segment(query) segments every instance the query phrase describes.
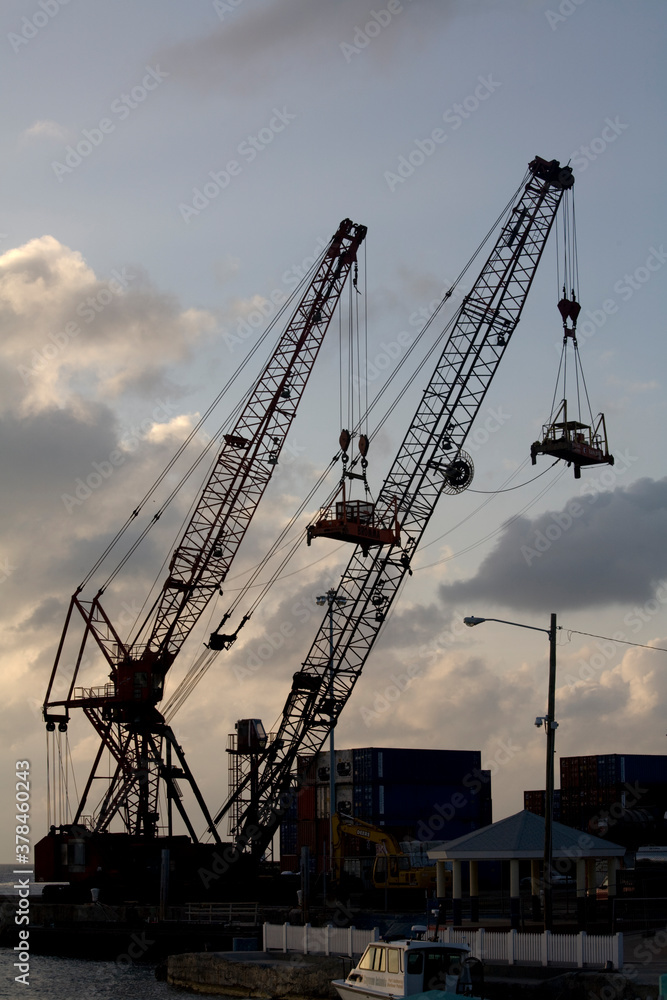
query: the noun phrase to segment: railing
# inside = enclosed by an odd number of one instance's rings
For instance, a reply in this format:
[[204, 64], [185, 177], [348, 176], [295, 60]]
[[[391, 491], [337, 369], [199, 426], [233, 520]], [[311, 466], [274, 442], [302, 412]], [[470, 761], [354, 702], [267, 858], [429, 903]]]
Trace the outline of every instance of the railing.
[[[603, 967], [610, 961], [616, 970], [623, 966], [623, 934], [607, 935], [568, 934], [507, 932], [490, 932], [483, 930], [456, 930], [448, 927], [439, 930], [439, 940], [448, 943], [468, 944], [472, 956], [488, 963], [500, 963], [542, 966], [550, 965], [576, 968]], [[350, 956], [361, 955], [368, 943], [379, 939], [379, 929], [359, 930], [352, 928], [337, 928], [330, 924], [324, 927], [283, 925], [263, 924], [263, 951], [299, 952], [305, 954], [344, 955]]]
[[439, 931], [439, 940], [449, 943], [466, 943], [470, 948], [473, 956], [483, 961], [513, 964], [574, 967], [604, 967], [610, 961], [617, 970], [623, 966], [623, 935], [619, 933], [612, 935], [589, 935], [583, 931], [577, 934], [523, 933], [513, 930], [506, 932], [490, 932], [483, 929], [472, 931], [444, 928]]
[[254, 927], [258, 926], [258, 917], [259, 907], [257, 903], [244, 904], [234, 903], [191, 903], [186, 906], [184, 918], [187, 922], [212, 924], [216, 923], [235, 926]]
[[74, 700], [78, 700], [107, 699], [115, 696], [115, 685], [112, 683], [108, 683], [102, 686], [86, 688], [84, 687], [75, 687], [73, 692]]
[[293, 926], [288, 923], [281, 925], [263, 924], [263, 951], [299, 952], [306, 954], [361, 956], [369, 943], [379, 939], [379, 931], [377, 927], [370, 930], [357, 929], [353, 927], [344, 928], [327, 925], [323, 927], [313, 927], [309, 924], [302, 926]]

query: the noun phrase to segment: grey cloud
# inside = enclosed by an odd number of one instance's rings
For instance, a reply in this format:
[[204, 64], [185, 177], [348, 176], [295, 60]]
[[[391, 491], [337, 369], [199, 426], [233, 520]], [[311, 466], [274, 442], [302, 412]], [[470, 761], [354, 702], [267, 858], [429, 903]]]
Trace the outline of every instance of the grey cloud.
[[439, 586], [439, 596], [447, 605], [456, 600], [469, 602], [470, 614], [480, 613], [471, 602], [484, 600], [512, 608], [544, 611], [603, 606], [613, 603], [644, 601], [651, 597], [658, 582], [665, 577], [664, 551], [667, 544], [667, 478], [657, 481], [645, 477], [626, 487], [619, 487], [609, 493], [595, 493], [572, 498], [561, 511], [548, 512], [534, 519], [522, 517], [506, 524], [495, 548], [484, 560], [473, 578]]
[[[363, 31], [364, 26], [383, 5], [367, 0], [337, 0], [336, 4], [324, 0], [274, 0], [252, 7], [242, 4], [226, 13], [221, 4], [222, 24], [203, 38], [185, 41], [157, 54], [173, 76], [204, 90], [224, 86], [225, 93], [243, 96], [264, 90], [268, 82], [289, 71], [300, 70], [320, 77], [329, 64], [339, 72], [346, 65], [340, 45], [353, 45], [357, 26]], [[393, 15], [388, 23], [363, 46], [363, 37], [359, 50], [361, 57], [390, 67], [400, 45], [423, 46], [432, 40], [435, 24], [443, 24], [444, 5], [412, 4], [412, 0], [404, 0], [401, 11]]]

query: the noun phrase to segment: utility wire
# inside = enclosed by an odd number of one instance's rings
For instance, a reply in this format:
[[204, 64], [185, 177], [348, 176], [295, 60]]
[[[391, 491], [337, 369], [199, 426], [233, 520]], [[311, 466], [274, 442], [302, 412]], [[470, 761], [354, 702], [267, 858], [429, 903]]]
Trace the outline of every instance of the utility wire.
[[611, 637], [570, 629], [565, 626], [560, 626], [558, 627], [567, 630], [568, 636], [575, 634], [592, 637], [609, 641], [637, 647], [667, 652], [667, 648], [663, 647], [658, 647], [629, 641], [620, 639], [615, 639]]

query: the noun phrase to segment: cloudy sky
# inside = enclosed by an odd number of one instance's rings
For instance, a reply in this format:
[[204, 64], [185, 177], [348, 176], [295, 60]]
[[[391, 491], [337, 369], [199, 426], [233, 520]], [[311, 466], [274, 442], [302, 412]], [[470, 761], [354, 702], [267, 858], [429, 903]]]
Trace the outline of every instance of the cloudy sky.
[[[337, 744], [479, 749], [494, 774], [494, 819], [521, 809], [523, 788], [544, 787], [544, 737], [532, 723], [546, 709], [547, 637], [495, 623], [465, 630], [461, 618], [473, 613], [547, 628], [551, 611], [559, 615], [558, 754], [665, 752], [666, 655], [641, 646], [667, 646], [664, 274], [664, 3], [630, 5], [609, 0], [335, 0], [87, 0], [6, 0], [2, 8], [3, 206], [0, 228], [0, 411], [4, 470], [0, 530], [2, 781], [11, 800], [14, 759], [33, 764], [33, 838], [45, 832], [45, 738], [39, 712], [69, 597], [120, 525], [256, 342], [258, 310], [270, 316], [345, 216], [368, 226], [365, 256], [371, 399], [516, 188], [534, 154], [573, 164], [582, 302], [581, 355], [594, 412], [604, 411], [616, 464], [582, 473], [525, 461], [552, 404], [561, 341], [555, 247], [546, 253], [515, 337], [484, 404], [470, 446], [477, 472], [471, 491], [442, 499], [406, 585], [339, 725]], [[226, 736], [238, 717], [261, 717], [270, 729], [321, 619], [313, 598], [336, 580], [345, 562], [345, 547], [320, 541], [299, 553], [228, 655], [219, 659], [173, 723], [212, 809], [226, 797]], [[214, 614], [218, 615], [305, 496], [336, 449], [339, 427], [336, 340], [330, 334], [292, 431], [290, 444]], [[108, 612], [119, 621], [144, 602], [193, 494], [180, 499], [107, 594]], [[371, 486], [379, 487], [419, 398], [420, 382], [402, 394], [400, 376], [389, 395], [393, 412], [369, 454]], [[97, 745], [82, 717], [70, 725], [70, 746], [80, 787]], [[260, 352], [196, 439], [200, 451], [258, 370]], [[0, 860], [11, 860], [14, 825], [12, 809], [3, 811]], [[170, 691], [202, 646], [199, 633], [174, 665]]]

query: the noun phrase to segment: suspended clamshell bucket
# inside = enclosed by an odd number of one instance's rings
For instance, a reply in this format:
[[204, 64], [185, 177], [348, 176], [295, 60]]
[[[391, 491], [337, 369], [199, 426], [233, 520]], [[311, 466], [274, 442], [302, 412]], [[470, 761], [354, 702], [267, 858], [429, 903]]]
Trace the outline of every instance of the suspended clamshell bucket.
[[581, 478], [581, 466], [606, 464], [614, 465], [614, 457], [609, 453], [604, 415], [600, 414], [596, 425], [592, 427], [575, 420], [567, 420], [567, 402], [564, 400], [554, 422], [543, 427], [541, 441], [534, 442], [531, 447], [531, 455], [532, 465], [536, 464], [538, 454], [544, 454], [566, 461], [568, 465], [573, 465], [575, 478]]
[[339, 494], [329, 506], [321, 509], [315, 522], [307, 528], [307, 544], [311, 545], [311, 540], [316, 537], [326, 537], [361, 545], [365, 556], [371, 546], [400, 544], [400, 527], [397, 515], [397, 501], [393, 497], [380, 512], [378, 506], [369, 501], [347, 499], [344, 481]]

